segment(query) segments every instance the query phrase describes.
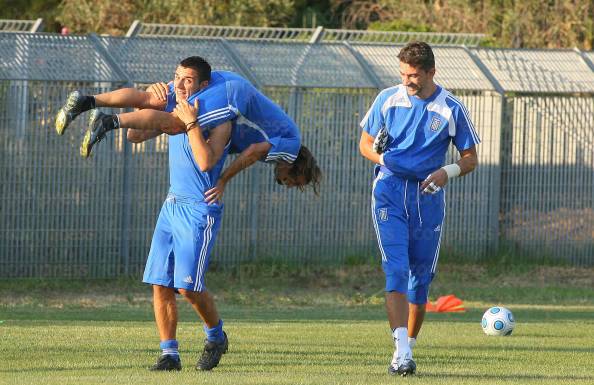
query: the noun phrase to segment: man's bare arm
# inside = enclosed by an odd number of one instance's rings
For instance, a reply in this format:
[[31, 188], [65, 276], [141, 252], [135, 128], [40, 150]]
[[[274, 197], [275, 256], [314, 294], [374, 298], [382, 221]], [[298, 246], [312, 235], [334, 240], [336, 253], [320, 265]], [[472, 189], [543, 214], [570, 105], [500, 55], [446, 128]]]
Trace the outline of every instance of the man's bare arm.
[[381, 164], [380, 161], [380, 155], [373, 150], [373, 146], [374, 138], [366, 132], [362, 131], [359, 147], [362, 156], [377, 164]]
[[198, 101], [196, 98], [192, 107], [186, 100], [179, 101], [174, 111], [187, 128], [187, 134], [194, 158], [201, 171], [205, 172], [210, 170], [220, 159], [229, 140], [231, 133], [231, 121], [225, 122], [211, 130], [208, 141], [204, 139], [201, 129], [197, 122], [198, 105]]
[[228, 142], [231, 132], [231, 122], [226, 122], [211, 130], [209, 140], [205, 141], [200, 128], [197, 124], [188, 131], [188, 137], [194, 158], [201, 171], [206, 172], [212, 169], [220, 159], [224, 152], [225, 147]]
[[237, 174], [268, 154], [268, 152], [272, 146], [269, 142], [263, 142], [257, 143], [251, 145], [241, 153], [221, 175], [220, 179], [226, 183]]
[[243, 170], [251, 166], [257, 161], [267, 155], [272, 145], [268, 142], [262, 142], [258, 143], [254, 143], [244, 150], [222, 173], [216, 186], [205, 192], [205, 201], [210, 204], [222, 198], [226, 184], [236, 175]]
[[476, 150], [476, 146], [473, 146], [468, 149], [459, 152], [461, 158], [456, 162], [461, 169], [460, 176], [466, 175], [474, 170], [478, 165], [478, 158]]
[[[467, 149], [459, 152], [461, 158], [456, 163], [460, 169], [459, 177], [465, 175], [473, 171], [478, 166], [478, 159], [475, 145]], [[429, 175], [423, 182], [420, 187], [423, 192], [431, 183], [440, 188], [446, 185], [449, 179], [447, 173], [444, 168], [440, 168]]]

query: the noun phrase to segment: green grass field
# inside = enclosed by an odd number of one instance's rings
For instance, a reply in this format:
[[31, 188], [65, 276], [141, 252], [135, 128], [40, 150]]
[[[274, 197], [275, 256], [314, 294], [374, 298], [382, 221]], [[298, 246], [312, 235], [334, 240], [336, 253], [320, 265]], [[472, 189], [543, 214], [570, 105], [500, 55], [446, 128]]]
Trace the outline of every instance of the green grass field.
[[[594, 384], [594, 274], [592, 269], [532, 268], [504, 273], [479, 266], [444, 268], [432, 291], [436, 296], [452, 292], [466, 301], [467, 313], [429, 314], [414, 354], [418, 365], [418, 374], [410, 379], [387, 375], [387, 366], [393, 350], [381, 300], [381, 276], [377, 270], [358, 267], [329, 272], [292, 273], [288, 272], [246, 273], [242, 275], [212, 274], [211, 287], [217, 296], [230, 340], [230, 348], [218, 368], [208, 374], [192, 369], [201, 349], [202, 332], [188, 308], [182, 302], [178, 336], [184, 369], [175, 373], [152, 373], [144, 369], [156, 360], [158, 343], [148, 289], [135, 282], [58, 282], [4, 281], [0, 283], [0, 384], [241, 384], [390, 384], [395, 383], [436, 384]], [[483, 310], [494, 304], [505, 304], [515, 313], [517, 325], [512, 337], [486, 337], [479, 326]]]

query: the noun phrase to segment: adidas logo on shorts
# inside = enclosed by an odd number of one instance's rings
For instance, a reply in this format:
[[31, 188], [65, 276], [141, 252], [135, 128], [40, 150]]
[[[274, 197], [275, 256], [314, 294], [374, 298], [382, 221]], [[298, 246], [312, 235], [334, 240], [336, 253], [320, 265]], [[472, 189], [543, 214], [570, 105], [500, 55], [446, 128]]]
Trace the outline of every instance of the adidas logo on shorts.
[[191, 283], [189, 284], [193, 283], [192, 277], [190, 276], [186, 276], [188, 277], [184, 278], [183, 282], [187, 283]]

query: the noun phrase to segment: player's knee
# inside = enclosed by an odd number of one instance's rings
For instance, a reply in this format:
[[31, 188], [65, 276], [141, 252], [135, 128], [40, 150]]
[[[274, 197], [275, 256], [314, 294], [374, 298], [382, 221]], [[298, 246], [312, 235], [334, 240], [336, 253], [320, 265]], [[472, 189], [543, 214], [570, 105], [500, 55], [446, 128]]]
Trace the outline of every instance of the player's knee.
[[428, 291], [410, 291], [410, 289], [407, 293], [407, 299], [409, 303], [409, 306], [414, 307], [414, 311], [417, 313], [425, 313], [426, 305], [428, 301]]
[[418, 269], [416, 269], [417, 274], [412, 274], [409, 280], [408, 293], [408, 297], [409, 303], [414, 304], [422, 305], [427, 303], [430, 285], [435, 275], [430, 272], [425, 272], [422, 274], [418, 274]]
[[424, 305], [427, 303], [428, 299], [428, 291], [424, 290], [419, 290], [413, 291], [409, 290], [407, 294], [407, 296], [408, 302], [412, 305]]
[[179, 294], [186, 298], [190, 297], [194, 297], [195, 296], [195, 292], [190, 290], [179, 288], [181, 289], [178, 289]]
[[153, 291], [158, 294], [169, 294], [174, 292], [174, 289], [170, 287], [157, 284], [153, 284], [152, 287], [153, 287]]
[[169, 287], [158, 285], [153, 285], [154, 298], [155, 302], [162, 303], [168, 303], [175, 302], [175, 293], [174, 289]]
[[207, 296], [207, 292], [205, 291], [196, 291], [185, 289], [178, 289], [179, 293], [187, 300], [193, 303], [195, 302], [199, 302], [204, 301], [204, 300]]
[[386, 281], [385, 292], [391, 292], [406, 293], [408, 284], [408, 272], [395, 270], [394, 271], [386, 272]]
[[426, 284], [418, 285], [409, 289], [407, 293], [408, 303], [415, 305], [423, 306], [427, 303], [428, 299], [429, 287], [429, 283]]

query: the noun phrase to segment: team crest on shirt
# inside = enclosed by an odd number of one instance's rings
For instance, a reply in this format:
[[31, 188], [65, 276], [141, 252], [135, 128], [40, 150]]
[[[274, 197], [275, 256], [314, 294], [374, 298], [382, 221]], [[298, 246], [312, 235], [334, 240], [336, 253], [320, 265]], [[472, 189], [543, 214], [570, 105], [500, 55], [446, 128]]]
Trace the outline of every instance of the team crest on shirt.
[[381, 208], [378, 210], [379, 218], [380, 220], [385, 222], [386, 221], [388, 220], [388, 212], [387, 208]]
[[432, 119], [430, 127], [431, 130], [435, 132], [438, 131], [442, 123], [441, 119], [439, 117], [435, 116]]

